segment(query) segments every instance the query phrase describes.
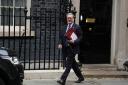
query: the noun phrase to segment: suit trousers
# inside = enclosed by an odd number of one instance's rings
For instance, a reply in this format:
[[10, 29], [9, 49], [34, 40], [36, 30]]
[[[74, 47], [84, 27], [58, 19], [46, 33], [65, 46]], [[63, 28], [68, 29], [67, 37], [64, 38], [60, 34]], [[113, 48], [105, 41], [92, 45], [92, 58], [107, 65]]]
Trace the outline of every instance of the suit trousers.
[[70, 47], [66, 47], [66, 48], [64, 51], [63, 49], [64, 57], [66, 56], [66, 61], [65, 70], [61, 77], [61, 80], [66, 81], [67, 78], [69, 74], [71, 69], [73, 69], [73, 70], [78, 78], [81, 78], [79, 79], [83, 78], [83, 76], [79, 68], [79, 66], [76, 61], [75, 58], [75, 53], [73, 53], [72, 49]]

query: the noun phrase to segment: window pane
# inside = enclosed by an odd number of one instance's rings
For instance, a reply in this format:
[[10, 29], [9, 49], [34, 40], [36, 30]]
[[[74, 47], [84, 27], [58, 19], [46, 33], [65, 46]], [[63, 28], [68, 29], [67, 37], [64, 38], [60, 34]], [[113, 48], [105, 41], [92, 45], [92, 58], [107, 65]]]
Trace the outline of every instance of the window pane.
[[1, 6], [13, 6], [13, 0], [1, 0]]
[[1, 19], [1, 25], [13, 25], [13, 9], [11, 7], [9, 11], [9, 8], [1, 8], [1, 16], [2, 14]]
[[18, 7], [25, 7], [26, 0], [15, 0], [15, 6]]
[[25, 24], [25, 20], [24, 13], [24, 9], [23, 8], [19, 9], [21, 8], [15, 8], [15, 25], [17, 26], [21, 26], [19, 25], [24, 26]]

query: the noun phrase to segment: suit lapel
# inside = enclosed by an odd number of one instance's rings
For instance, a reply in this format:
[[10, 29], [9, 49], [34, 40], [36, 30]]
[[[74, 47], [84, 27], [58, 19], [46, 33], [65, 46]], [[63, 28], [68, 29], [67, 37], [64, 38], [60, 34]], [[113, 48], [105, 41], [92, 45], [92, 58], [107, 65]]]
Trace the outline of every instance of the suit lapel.
[[72, 28], [76, 29], [75, 26], [74, 22]]

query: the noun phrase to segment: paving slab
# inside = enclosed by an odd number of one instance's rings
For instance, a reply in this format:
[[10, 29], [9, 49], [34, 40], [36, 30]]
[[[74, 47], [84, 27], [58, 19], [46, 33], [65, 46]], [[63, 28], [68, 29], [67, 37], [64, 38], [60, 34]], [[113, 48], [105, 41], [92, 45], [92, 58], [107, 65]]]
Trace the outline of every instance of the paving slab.
[[[128, 79], [120, 78], [122, 79], [118, 78], [119, 79], [115, 78], [104, 78], [100, 79], [94, 78], [89, 78], [84, 81], [80, 83], [74, 83], [74, 80], [67, 80], [66, 85], [128, 85]], [[24, 80], [24, 81], [23, 85], [59, 85], [56, 81], [58, 80], [55, 79], [34, 79], [30, 80]]]
[[[23, 85], [61, 85], [56, 82], [58, 80], [51, 79], [53, 80], [49, 79], [51, 80], [47, 79], [49, 80], [45, 79], [42, 80], [24, 80], [24, 81]], [[98, 85], [100, 84], [94, 81], [84, 81], [80, 83], [79, 84], [74, 82], [73, 80], [67, 80], [66, 85]]]

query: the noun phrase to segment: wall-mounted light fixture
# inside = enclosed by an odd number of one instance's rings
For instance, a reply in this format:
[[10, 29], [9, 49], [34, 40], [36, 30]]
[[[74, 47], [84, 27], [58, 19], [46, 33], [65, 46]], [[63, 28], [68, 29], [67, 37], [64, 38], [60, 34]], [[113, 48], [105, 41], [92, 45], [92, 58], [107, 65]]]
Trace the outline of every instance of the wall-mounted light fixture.
[[83, 15], [81, 13], [80, 17], [80, 21], [83, 21]]

